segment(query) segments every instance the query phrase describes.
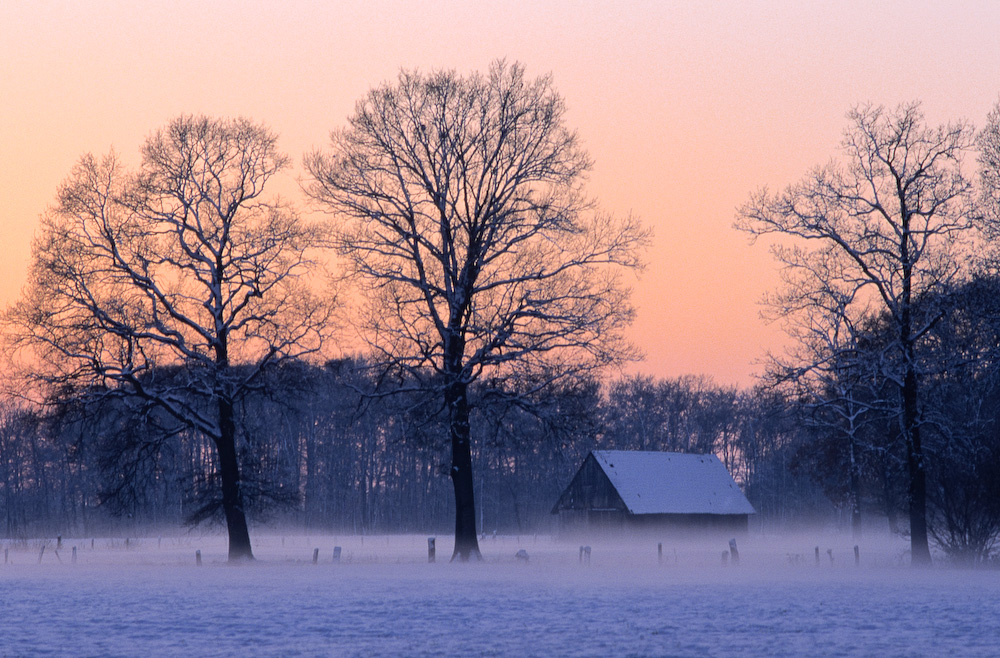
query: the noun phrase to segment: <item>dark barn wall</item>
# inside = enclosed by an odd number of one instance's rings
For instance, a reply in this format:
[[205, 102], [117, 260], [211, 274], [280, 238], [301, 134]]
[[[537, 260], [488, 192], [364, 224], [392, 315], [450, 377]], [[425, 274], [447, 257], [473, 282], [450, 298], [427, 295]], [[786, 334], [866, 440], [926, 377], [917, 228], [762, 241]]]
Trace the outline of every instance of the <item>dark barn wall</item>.
[[626, 511], [626, 507], [617, 492], [592, 454], [587, 457], [570, 484], [560, 497], [553, 511], [559, 511], [562, 518], [562, 511], [574, 510], [579, 511], [600, 511], [604, 512], [615, 510], [621, 514]]
[[744, 514], [733, 515], [713, 514], [649, 514], [647, 515], [630, 515], [626, 517], [626, 527], [645, 533], [666, 533], [672, 535], [721, 535], [738, 534], [745, 535], [748, 530], [748, 515]]
[[619, 510], [587, 510], [565, 509], [559, 511], [558, 536], [563, 537], [579, 537], [606, 534], [620, 534], [627, 526], [626, 514]]
[[631, 535], [641, 535], [663, 539], [697, 537], [717, 537], [726, 538], [745, 535], [748, 531], [748, 515], [684, 514], [658, 514], [634, 515], [616, 510], [571, 510], [559, 510], [558, 535], [563, 538], [571, 538]]

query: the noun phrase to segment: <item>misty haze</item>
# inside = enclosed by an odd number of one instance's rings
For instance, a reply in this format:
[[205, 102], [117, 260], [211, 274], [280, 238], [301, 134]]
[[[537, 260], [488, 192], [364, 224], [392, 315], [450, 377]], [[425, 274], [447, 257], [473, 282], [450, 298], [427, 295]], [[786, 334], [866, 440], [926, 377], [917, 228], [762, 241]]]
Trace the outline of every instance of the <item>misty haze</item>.
[[[577, 544], [558, 543], [544, 536], [489, 536], [480, 541], [483, 564], [428, 563], [425, 536], [256, 535], [254, 565], [227, 567], [225, 538], [210, 534], [117, 539], [63, 539], [60, 563], [48, 549], [38, 564], [38, 542], [13, 544], [2, 573], [4, 628], [0, 649], [8, 655], [191, 655], [344, 656], [409, 655], [531, 656], [920, 655], [993, 656], [1000, 637], [995, 626], [997, 571], [909, 570], [905, 542], [885, 538], [862, 541], [861, 566], [855, 567], [850, 538], [816, 532], [766, 537], [753, 534], [739, 545], [740, 565], [723, 566], [721, 554], [729, 545], [666, 542], [660, 564], [655, 542], [593, 542], [589, 566], [580, 563]], [[448, 536], [438, 536], [438, 554], [451, 553]], [[528, 552], [528, 562], [514, 558], [519, 549]], [[202, 550], [202, 567], [195, 566], [196, 550]], [[76, 563], [71, 562], [71, 544], [78, 546]], [[342, 548], [339, 562], [332, 561], [335, 546]], [[814, 557], [817, 542], [821, 552], [819, 565]]]

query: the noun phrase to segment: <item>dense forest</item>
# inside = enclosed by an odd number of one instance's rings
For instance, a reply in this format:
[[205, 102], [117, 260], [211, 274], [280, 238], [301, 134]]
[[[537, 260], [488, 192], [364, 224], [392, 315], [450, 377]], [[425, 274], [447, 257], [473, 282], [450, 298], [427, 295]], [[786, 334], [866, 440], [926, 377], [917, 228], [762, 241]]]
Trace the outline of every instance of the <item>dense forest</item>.
[[[548, 392], [535, 399], [476, 398], [473, 430], [480, 439], [473, 457], [482, 531], [525, 534], [550, 532], [553, 503], [589, 450], [599, 448], [718, 453], [746, 490], [760, 513], [756, 523], [764, 527], [783, 527], [817, 513], [827, 523], [843, 523], [841, 492], [831, 489], [828, 497], [799, 464], [812, 437], [798, 432], [784, 405], [772, 396], [716, 386], [703, 377], [664, 380], [630, 376], [604, 390], [596, 381]], [[316, 530], [365, 533], [441, 530], [452, 522], [448, 475], [448, 443], [440, 408], [411, 394], [366, 399], [366, 363], [345, 359], [318, 366], [292, 362], [283, 366], [266, 389], [248, 396], [238, 407], [241, 429], [239, 450], [251, 515], [256, 522], [279, 522]], [[206, 440], [158, 413], [110, 402], [100, 406], [68, 405], [50, 415], [8, 405], [0, 434], [4, 458], [0, 478], [6, 535], [95, 534], [117, 527], [172, 526], [219, 517], [218, 487], [206, 475], [218, 470]], [[881, 491], [874, 493], [871, 506], [884, 517]]]
[[[292, 202], [263, 193], [273, 176], [290, 165], [269, 128], [251, 121], [181, 116], [146, 139], [139, 169], [128, 169], [116, 154], [81, 157], [42, 219], [25, 294], [2, 316], [8, 376], [0, 408], [0, 493], [5, 537], [106, 533], [221, 521], [227, 526], [231, 560], [252, 559], [250, 528], [273, 524], [347, 533], [438, 532], [454, 523], [457, 559], [477, 558], [480, 533], [547, 533], [553, 529], [552, 506], [589, 450], [597, 448], [716, 453], [758, 510], [751, 527], [765, 533], [815, 523], [859, 534], [877, 529], [910, 535], [913, 564], [929, 562], [932, 545], [958, 560], [980, 562], [993, 558], [1000, 528], [1000, 104], [979, 133], [965, 122], [926, 127], [919, 105], [854, 107], [838, 159], [776, 195], [762, 189], [737, 211], [737, 227], [755, 239], [773, 236], [784, 285], [765, 304], [791, 337], [788, 353], [769, 356], [757, 386], [739, 390], [696, 375], [671, 379], [621, 375], [640, 353], [624, 336], [633, 314], [626, 275], [640, 268], [649, 233], [636, 218], [604, 214], [582, 191], [590, 159], [564, 121], [565, 107], [548, 76], [528, 81], [521, 66], [499, 61], [485, 74], [401, 72], [398, 81], [371, 90], [325, 150], [306, 155], [303, 191], [323, 219], [305, 218]], [[349, 331], [365, 346], [350, 358], [337, 343]]]

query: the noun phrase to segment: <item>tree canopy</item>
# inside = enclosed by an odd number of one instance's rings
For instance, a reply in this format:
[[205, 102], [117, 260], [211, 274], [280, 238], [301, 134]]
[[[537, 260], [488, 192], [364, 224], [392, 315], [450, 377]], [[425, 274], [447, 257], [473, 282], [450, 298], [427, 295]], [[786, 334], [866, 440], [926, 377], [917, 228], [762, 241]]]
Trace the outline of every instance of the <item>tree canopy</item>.
[[[302, 221], [292, 207], [263, 193], [270, 179], [289, 162], [277, 149], [277, 138], [268, 128], [245, 119], [225, 120], [183, 115], [149, 137], [142, 149], [142, 166], [131, 172], [114, 152], [102, 158], [84, 155], [59, 190], [56, 204], [45, 214], [33, 249], [30, 282], [23, 297], [6, 315], [10, 339], [24, 358], [31, 377], [47, 394], [69, 387], [98, 396], [119, 396], [164, 413], [178, 424], [208, 436], [216, 447], [221, 481], [221, 504], [230, 530], [230, 558], [251, 557], [240, 485], [233, 406], [268, 366], [283, 359], [317, 352], [329, 330], [330, 304], [313, 293], [304, 280], [313, 264], [308, 251], [316, 246], [319, 229]], [[179, 365], [184, 377], [173, 376]]]
[[473, 504], [466, 388], [483, 379], [516, 380], [533, 389], [605, 366], [619, 364], [636, 355], [621, 333], [633, 317], [621, 271], [637, 268], [647, 233], [634, 218], [617, 219], [596, 211], [581, 189], [591, 161], [565, 123], [565, 105], [548, 76], [528, 80], [521, 65], [495, 62], [487, 74], [402, 71], [397, 81], [374, 88], [358, 104], [346, 127], [332, 132], [330, 152], [315, 152], [306, 158], [310, 195], [334, 215], [335, 243], [366, 292], [365, 332], [374, 351], [386, 362], [439, 391], [450, 416], [454, 453], [452, 469], [457, 501], [456, 554], [465, 559], [477, 552]]

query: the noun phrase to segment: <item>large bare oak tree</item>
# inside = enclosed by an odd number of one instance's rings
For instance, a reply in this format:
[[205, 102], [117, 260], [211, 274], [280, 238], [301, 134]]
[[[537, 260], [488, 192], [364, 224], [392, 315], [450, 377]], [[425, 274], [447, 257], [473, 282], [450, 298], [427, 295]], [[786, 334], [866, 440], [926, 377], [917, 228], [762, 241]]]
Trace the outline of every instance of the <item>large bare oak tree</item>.
[[401, 72], [396, 82], [375, 88], [359, 101], [347, 127], [332, 133], [330, 151], [307, 156], [310, 195], [335, 216], [337, 247], [361, 282], [367, 302], [366, 336], [383, 361], [402, 370], [436, 393], [448, 414], [456, 511], [454, 559], [478, 558], [470, 437], [470, 384], [506, 382], [536, 388], [588, 370], [618, 363], [635, 356], [621, 333], [633, 316], [627, 289], [620, 280], [622, 268], [636, 268], [646, 233], [634, 219], [617, 220], [595, 211], [580, 189], [591, 161], [564, 122], [565, 107], [550, 78], [526, 79], [522, 65], [496, 62], [485, 75], [461, 76], [452, 71]]
[[[876, 320], [887, 322], [892, 340], [878, 353], [865, 357], [894, 388], [899, 430], [906, 456], [912, 563], [918, 565], [930, 563], [926, 506], [926, 456], [921, 437], [922, 413], [920, 401], [921, 371], [916, 348], [941, 316], [920, 304], [937, 299], [956, 278], [964, 263], [963, 241], [972, 227], [970, 183], [962, 174], [961, 159], [973, 143], [973, 130], [964, 122], [928, 128], [918, 104], [912, 103], [893, 109], [864, 105], [851, 111], [843, 142], [844, 161], [818, 168], [779, 195], [761, 191], [738, 210], [737, 226], [755, 237], [772, 234], [786, 237], [774, 250], [792, 288], [779, 301], [778, 312], [793, 315], [826, 314], [826, 318], [799, 320], [798, 326], [842, 327]], [[848, 332], [849, 341], [833, 345], [834, 354], [819, 350], [811, 361], [799, 364], [804, 373], [821, 374], [832, 361], [850, 359], [856, 334]]]
[[265, 185], [287, 164], [270, 129], [250, 121], [181, 116], [150, 136], [142, 149], [142, 165], [130, 172], [114, 153], [101, 158], [84, 155], [59, 190], [56, 204], [44, 215], [33, 249], [29, 283], [22, 298], [7, 314], [7, 330], [27, 370], [51, 397], [67, 387], [97, 395], [123, 396], [167, 413], [183, 426], [205, 434], [215, 446], [222, 508], [229, 531], [229, 560], [252, 558], [238, 459], [238, 427], [233, 405], [258, 381], [263, 370], [283, 358], [304, 356], [319, 349], [328, 326], [329, 306], [312, 293], [304, 278], [313, 264], [308, 255], [320, 234], [280, 200], [263, 196]]

